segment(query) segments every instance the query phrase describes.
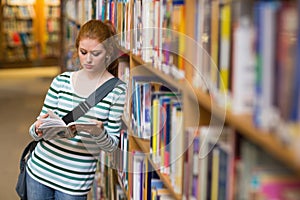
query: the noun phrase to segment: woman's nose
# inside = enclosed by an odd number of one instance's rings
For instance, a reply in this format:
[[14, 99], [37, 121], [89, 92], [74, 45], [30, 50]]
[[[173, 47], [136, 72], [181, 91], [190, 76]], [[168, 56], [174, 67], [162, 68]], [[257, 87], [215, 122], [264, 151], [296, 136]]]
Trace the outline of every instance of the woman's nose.
[[91, 53], [88, 53], [87, 56], [87, 61], [89, 64], [92, 60], [92, 56]]

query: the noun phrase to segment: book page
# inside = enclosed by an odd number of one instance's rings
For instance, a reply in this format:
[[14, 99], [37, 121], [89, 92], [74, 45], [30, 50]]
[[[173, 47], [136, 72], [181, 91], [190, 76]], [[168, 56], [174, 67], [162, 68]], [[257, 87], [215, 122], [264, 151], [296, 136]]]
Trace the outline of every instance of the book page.
[[76, 130], [71, 130], [70, 128], [63, 126], [44, 127], [43, 127], [41, 125], [39, 128], [43, 133], [43, 139], [47, 140], [61, 138], [71, 138], [76, 136]]
[[76, 136], [78, 132], [84, 132], [95, 135], [100, 135], [98, 134], [102, 133], [103, 129], [97, 126], [96, 122], [91, 122], [93, 121], [87, 122], [72, 122], [67, 125], [66, 125], [64, 121], [52, 111], [50, 109], [48, 112], [49, 116], [48, 118], [42, 119], [41, 118], [42, 123], [39, 128], [39, 130], [43, 132], [43, 137], [46, 141], [47, 140], [58, 138], [71, 138]]
[[93, 135], [96, 136], [100, 135], [103, 131], [103, 129], [102, 128], [97, 126], [96, 122], [87, 122], [83, 123], [82, 123], [75, 122], [71, 124], [74, 124], [77, 131], [81, 132], [85, 132]]

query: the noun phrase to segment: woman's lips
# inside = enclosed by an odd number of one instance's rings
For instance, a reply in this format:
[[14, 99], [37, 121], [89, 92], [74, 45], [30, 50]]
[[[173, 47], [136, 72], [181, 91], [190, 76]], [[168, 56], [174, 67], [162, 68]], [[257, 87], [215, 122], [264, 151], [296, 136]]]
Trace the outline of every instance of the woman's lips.
[[88, 70], [89, 69], [93, 68], [93, 65], [87, 64], [85, 64], [85, 66]]

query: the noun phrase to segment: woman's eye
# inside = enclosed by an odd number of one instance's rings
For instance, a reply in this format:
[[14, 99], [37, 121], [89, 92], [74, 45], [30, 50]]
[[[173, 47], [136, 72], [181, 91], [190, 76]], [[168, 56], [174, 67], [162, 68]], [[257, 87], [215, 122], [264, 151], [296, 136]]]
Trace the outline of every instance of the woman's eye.
[[82, 55], [86, 55], [88, 53], [85, 51], [80, 51]]
[[98, 52], [93, 52], [92, 55], [94, 56], [98, 56], [102, 53]]

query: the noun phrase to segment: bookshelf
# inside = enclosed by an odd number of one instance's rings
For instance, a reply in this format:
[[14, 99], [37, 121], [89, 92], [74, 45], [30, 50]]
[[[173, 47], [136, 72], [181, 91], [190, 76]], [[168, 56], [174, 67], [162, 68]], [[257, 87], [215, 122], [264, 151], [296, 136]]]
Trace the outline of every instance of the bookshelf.
[[[281, 180], [280, 174], [284, 174], [289, 182], [294, 186], [290, 188], [274, 180], [274, 185], [283, 188], [296, 197], [300, 197], [299, 191], [300, 175], [299, 135], [300, 131], [299, 79], [300, 17], [300, 4], [297, 0], [276, 2], [228, 0], [191, 0], [187, 1], [173, 0], [160, 1], [150, 0], [107, 1], [96, 0], [83, 8], [92, 8], [84, 18], [111, 19], [119, 34], [118, 38], [121, 48], [129, 54], [128, 101], [125, 108], [124, 119], [126, 126], [122, 133], [121, 152], [112, 159], [120, 162], [118, 177], [118, 181], [128, 200], [141, 194], [144, 199], [149, 199], [149, 193], [157, 194], [159, 190], [166, 192], [171, 199], [247, 199], [254, 195], [269, 197], [267, 192], [255, 185], [255, 180], [259, 180], [263, 186], [270, 187], [263, 177]], [[172, 121], [170, 130], [177, 130], [177, 136], [170, 147], [173, 152], [161, 151], [169, 148], [164, 143], [161, 149], [153, 146], [154, 140], [154, 133], [147, 137], [148, 126], [155, 130], [154, 115], [150, 117], [151, 121], [147, 121], [147, 104], [142, 93], [147, 90], [149, 82], [152, 94], [158, 92], [159, 84], [168, 86], [179, 98], [171, 104], [179, 103], [176, 114], [182, 118], [174, 118], [179, 126]], [[76, 33], [83, 22], [69, 16], [64, 20], [69, 27], [64, 39], [68, 47], [73, 43]], [[153, 174], [161, 180], [164, 188], [151, 188], [150, 178]], [[163, 164], [169, 160], [168, 154], [176, 152], [176, 147], [181, 148], [181, 154], [168, 165]], [[152, 169], [155, 173], [141, 172], [139, 180], [133, 170], [137, 167]], [[204, 155], [197, 148], [197, 141], [201, 143], [201, 148], [213, 150], [201, 159], [197, 155]], [[66, 66], [72, 66], [71, 60], [72, 50], [65, 50]], [[64, 4], [66, 9], [75, 10], [80, 2]], [[143, 180], [142, 193], [135, 193], [136, 184]], [[156, 105], [152, 97], [150, 107], [153, 114]], [[277, 195], [288, 195], [279, 189]], [[167, 104], [161, 104], [161, 109], [167, 109]], [[228, 182], [219, 177], [228, 177]], [[218, 180], [224, 185], [217, 185]], [[175, 177], [176, 172], [181, 178]], [[163, 136], [161, 142], [167, 139]], [[158, 157], [152, 156], [158, 152]]]
[[[48, 65], [46, 66], [60, 65], [59, 58], [59, 54], [55, 56], [47, 56], [46, 51], [50, 49], [46, 45], [46, 41], [44, 37], [46, 36], [49, 30], [44, 27], [46, 19], [45, 18], [45, 1], [40, 1], [28, 0], [24, 1], [16, 0], [7, 0], [1, 2], [1, 21], [3, 21], [0, 28], [1, 32], [1, 47], [4, 51], [0, 58], [1, 62], [1, 68], [14, 67], [12, 68], [28, 67], [41, 66]], [[60, 31], [56, 32], [58, 39], [56, 43], [60, 44]], [[53, 17], [52, 13], [47, 13], [47, 20]], [[60, 19], [57, 15], [57, 25], [60, 26]]]
[[56, 1], [51, 0], [47, 0], [44, 7], [45, 11], [45, 40], [43, 49], [44, 49], [43, 53], [45, 58], [60, 58], [61, 52], [56, 50], [61, 48], [61, 18], [60, 14], [61, 10], [60, 0], [54, 0]]
[[33, 59], [37, 56], [37, 51], [36, 46], [37, 42], [34, 34], [35, 18], [35, 12], [33, 3], [25, 1], [23, 2], [18, 2], [14, 3], [14, 2], [9, 1], [1, 4], [2, 10], [2, 14], [3, 22], [2, 26], [3, 48], [5, 49], [5, 53], [2, 57], [3, 60], [13, 61], [16, 60], [21, 61]]
[[74, 42], [80, 27], [84, 22], [90, 19], [95, 18], [95, 11], [94, 7], [95, 1], [89, 0], [77, 0], [75, 1], [69, 0], [61, 2], [62, 9], [62, 13], [61, 13], [63, 21], [62, 35], [62, 43], [65, 48], [62, 48], [63, 52], [62, 63], [63, 63], [62, 67], [62, 71], [69, 70], [77, 70], [79, 66], [73, 58], [75, 49], [74, 48]]

